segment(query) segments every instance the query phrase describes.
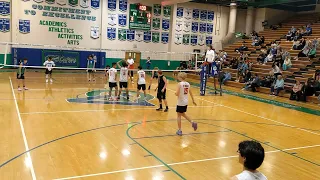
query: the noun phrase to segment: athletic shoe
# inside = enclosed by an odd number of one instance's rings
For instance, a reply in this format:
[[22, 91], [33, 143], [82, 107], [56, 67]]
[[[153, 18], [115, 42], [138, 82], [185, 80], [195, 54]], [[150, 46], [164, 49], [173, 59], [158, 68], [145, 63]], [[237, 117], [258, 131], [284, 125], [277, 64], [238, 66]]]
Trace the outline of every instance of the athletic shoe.
[[148, 100], [146, 99], [148, 98], [144, 97], [144, 101]]
[[162, 111], [163, 109], [162, 108], [158, 108], [158, 109], [155, 110], [157, 111]]
[[167, 107], [164, 111], [164, 112], [168, 112], [168, 111]]
[[28, 88], [27, 87], [23, 87], [24, 90], [28, 90]]
[[129, 100], [129, 96], [127, 96], [127, 100]]
[[196, 122], [192, 122], [192, 126], [194, 129], [194, 131], [196, 131], [198, 127]]
[[54, 82], [52, 81], [54, 80], [50, 79], [50, 83]]
[[48, 83], [48, 79], [46, 79], [46, 83]]
[[23, 90], [19, 87], [18, 86], [18, 91], [22, 91]]
[[113, 101], [113, 98], [111, 97], [108, 98], [109, 101]]
[[182, 136], [182, 131], [180, 130], [179, 129], [176, 133], [177, 135]]

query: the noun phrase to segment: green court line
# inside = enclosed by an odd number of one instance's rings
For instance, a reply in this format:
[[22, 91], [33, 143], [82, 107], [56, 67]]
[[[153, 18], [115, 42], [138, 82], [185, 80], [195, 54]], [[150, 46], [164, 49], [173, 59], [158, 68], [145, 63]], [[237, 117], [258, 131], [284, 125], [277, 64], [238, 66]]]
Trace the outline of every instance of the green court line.
[[131, 137], [129, 133], [130, 129], [136, 126], [137, 125], [141, 124], [142, 123], [139, 123], [135, 124], [129, 127], [126, 131], [126, 133], [127, 137], [128, 137], [143, 149], [146, 151], [156, 159], [169, 169], [181, 178], [181, 179], [186, 180], [186, 178], [185, 178], [171, 167], [163, 161], [150, 151], [142, 145], [137, 141]]
[[318, 166], [320, 166], [320, 164], [317, 163], [310, 160], [304, 158], [283, 150], [274, 146], [270, 145], [270, 142], [263, 142], [246, 135], [246, 134], [241, 133], [237, 131], [221, 126], [208, 123], [197, 122], [200, 124], [204, 124], [217, 127], [225, 129], [230, 131], [234, 133], [250, 139], [254, 141], [256, 141], [260, 143], [275, 149], [280, 151], [291, 156], [293, 156], [297, 158], [312, 164]]
[[[257, 96], [246, 94], [235, 92], [228, 90], [224, 90], [226, 89], [222, 90], [225, 94], [237, 96], [243, 98], [252, 100], [268, 104], [277, 106], [294, 110], [310, 114], [320, 116], [320, 111], [318, 110], [313, 109], [305, 107], [295, 105], [283, 102], [275, 101], [276, 100], [265, 99]], [[192, 82], [188, 82], [193, 86], [198, 87], [200, 87], [200, 84]], [[212, 90], [214, 90], [215, 89], [207, 86], [207, 89]], [[168, 77], [169, 80], [176, 80], [171, 77]]]

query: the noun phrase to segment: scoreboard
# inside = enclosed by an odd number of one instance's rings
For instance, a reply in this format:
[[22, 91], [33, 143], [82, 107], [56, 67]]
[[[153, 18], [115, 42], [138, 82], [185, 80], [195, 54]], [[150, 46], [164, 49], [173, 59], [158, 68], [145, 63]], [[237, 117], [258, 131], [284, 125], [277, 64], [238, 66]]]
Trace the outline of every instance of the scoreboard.
[[146, 30], [150, 30], [151, 28], [151, 19], [152, 7], [139, 4], [130, 4], [129, 17], [129, 29], [135, 29]]

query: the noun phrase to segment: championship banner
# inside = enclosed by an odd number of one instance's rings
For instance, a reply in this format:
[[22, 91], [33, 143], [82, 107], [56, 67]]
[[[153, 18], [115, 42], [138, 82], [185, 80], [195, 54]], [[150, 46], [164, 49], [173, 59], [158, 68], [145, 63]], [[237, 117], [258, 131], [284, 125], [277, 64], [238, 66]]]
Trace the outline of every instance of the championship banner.
[[207, 23], [207, 32], [208, 34], [212, 34], [213, 32], [213, 24], [209, 23]]
[[190, 40], [191, 38], [190, 43], [192, 46], [196, 46], [198, 41], [198, 35], [195, 34], [191, 35], [191, 36]]
[[185, 8], [184, 11], [184, 18], [188, 20], [192, 19], [193, 12], [192, 9], [188, 8]]
[[176, 23], [176, 28], [175, 28], [177, 32], [183, 31], [182, 30], [182, 26], [183, 28], [182, 21], [181, 20], [177, 20]]
[[183, 7], [177, 7], [177, 11], [176, 16], [178, 18], [182, 18], [183, 17], [183, 13], [184, 9]]
[[139, 42], [143, 41], [144, 32], [140, 30], [136, 30], [135, 33], [135, 39], [138, 43]]
[[175, 41], [174, 39], [175, 44], [180, 45], [178, 44], [182, 44], [183, 39], [183, 35], [179, 33], [176, 33], [175, 36]]
[[118, 32], [118, 40], [123, 41], [125, 41], [127, 36], [127, 33], [126, 35], [127, 31], [126, 29], [120, 29], [119, 27]]
[[91, 8], [94, 9], [99, 9], [100, 7], [100, 0], [91, 0]]
[[152, 42], [155, 43], [159, 43], [160, 41], [160, 33], [155, 31], [153, 31], [152, 34]]
[[115, 26], [117, 23], [117, 15], [114, 13], [108, 13], [108, 25]]
[[154, 16], [160, 16], [161, 14], [161, 4], [154, 4], [153, 7], [153, 12]]
[[96, 39], [98, 39], [99, 38], [100, 30], [99, 26], [91, 26], [91, 38]]
[[202, 33], [206, 33], [206, 23], [200, 23], [199, 26], [199, 32]]
[[191, 22], [187, 21], [186, 22], [185, 20], [184, 25], [183, 31], [186, 32], [190, 32], [191, 30]]
[[118, 14], [118, 22], [119, 26], [123, 27], [127, 26], [127, 15], [125, 14]]
[[10, 15], [10, 8], [11, 10], [10, 6], [10, 2], [2, 1], [0, 1], [0, 15], [1, 15], [5, 16]]
[[171, 15], [171, 6], [164, 6], [163, 9], [164, 12], [163, 13], [164, 17], [170, 17]]
[[30, 33], [30, 20], [19, 20], [19, 32], [25, 34]]
[[206, 36], [206, 45], [212, 45], [212, 36]]
[[208, 21], [213, 21], [214, 19], [214, 11], [208, 11], [207, 16]]
[[80, 7], [84, 8], [88, 8], [89, 6], [89, 0], [80, 0]]
[[203, 46], [205, 44], [205, 40], [206, 40], [204, 35], [201, 35], [200, 33], [198, 40], [198, 45]]
[[167, 31], [169, 30], [170, 22], [170, 20], [168, 19], [162, 19], [162, 30]]
[[117, 10], [116, 9], [116, 0], [108, 0], [108, 10], [113, 11]]
[[128, 9], [127, 3], [128, 5], [127, 0], [119, 0], [119, 11], [123, 12], [127, 12], [127, 7]]
[[202, 65], [202, 70], [200, 74], [200, 95], [203, 96], [205, 95], [206, 90], [207, 76], [208, 76], [207, 73], [207, 69], [208, 67], [204, 65], [203, 67]]
[[55, 2], [55, 0], [45, 0], [46, 3], [50, 4], [54, 4]]
[[183, 34], [183, 44], [185, 45], [189, 45], [190, 43], [190, 34]]
[[152, 28], [155, 30], [159, 30], [160, 28], [160, 18], [153, 18], [152, 21]]
[[0, 18], [0, 32], [9, 32], [10, 30], [10, 19], [4, 18]]
[[169, 40], [169, 33], [165, 32], [162, 32], [161, 35], [161, 41], [163, 44], [167, 44]]
[[199, 23], [197, 22], [192, 22], [192, 28], [191, 28], [193, 33], [198, 33], [199, 25]]
[[114, 28], [108, 27], [107, 30], [107, 38], [110, 40], [115, 40], [116, 36], [116, 28]]
[[67, 4], [67, 0], [56, 0], [57, 4], [63, 6]]
[[148, 43], [151, 42], [151, 31], [144, 31], [144, 39], [143, 37], [144, 41], [144, 42]]
[[200, 20], [205, 21], [207, 20], [207, 10], [201, 10], [200, 15]]
[[134, 41], [135, 39], [135, 30], [132, 30], [128, 29], [127, 32], [127, 41]]
[[199, 20], [199, 9], [193, 9], [192, 19], [193, 18], [195, 20]]
[[68, 0], [69, 5], [74, 7], [77, 6], [78, 6], [78, 0]]

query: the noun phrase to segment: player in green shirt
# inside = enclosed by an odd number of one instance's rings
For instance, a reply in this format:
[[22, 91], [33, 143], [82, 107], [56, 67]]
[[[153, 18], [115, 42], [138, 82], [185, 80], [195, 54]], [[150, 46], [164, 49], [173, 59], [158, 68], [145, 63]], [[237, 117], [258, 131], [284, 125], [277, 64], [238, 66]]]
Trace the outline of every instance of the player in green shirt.
[[26, 67], [24, 66], [27, 66], [27, 61], [28, 61], [25, 57], [22, 62], [19, 63], [19, 67], [17, 73], [17, 79], [18, 87], [18, 91], [19, 91], [23, 90], [20, 87], [20, 85], [22, 80], [23, 88], [24, 90], [28, 90], [28, 88], [26, 88], [25, 83], [25, 77]]
[[95, 81], [94, 73], [95, 71], [95, 67], [96, 61], [94, 60], [92, 55], [89, 55], [87, 62], [87, 66], [88, 78], [89, 83], [91, 80], [94, 81]]

